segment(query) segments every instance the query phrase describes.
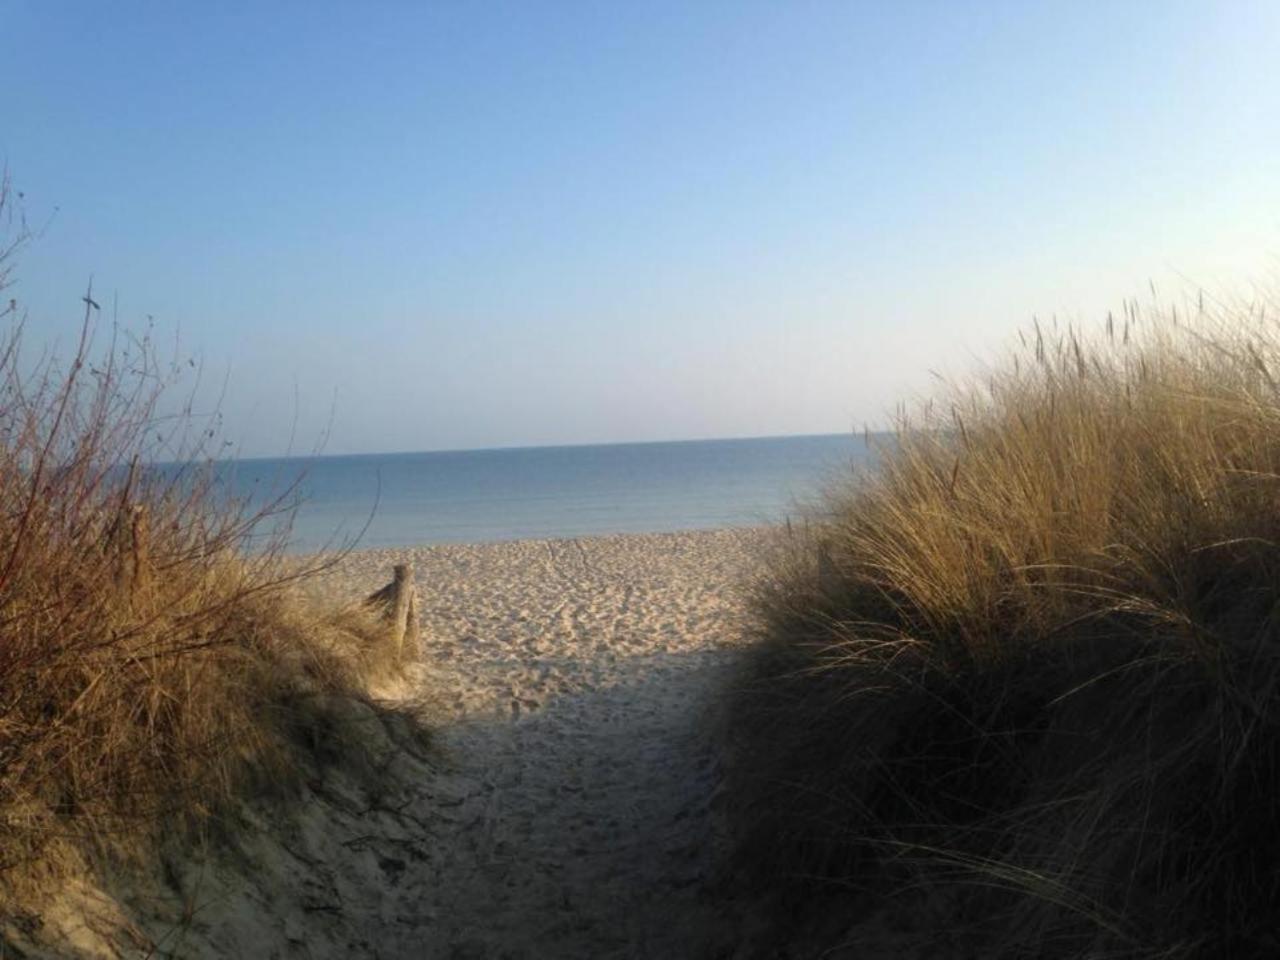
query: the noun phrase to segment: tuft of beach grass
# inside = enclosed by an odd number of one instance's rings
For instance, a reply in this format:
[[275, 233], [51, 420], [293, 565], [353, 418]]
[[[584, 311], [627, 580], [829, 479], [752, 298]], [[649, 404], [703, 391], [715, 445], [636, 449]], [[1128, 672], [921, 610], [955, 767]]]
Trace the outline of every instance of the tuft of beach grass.
[[752, 604], [756, 646], [731, 698], [729, 796], [737, 874], [774, 896], [779, 937], [821, 929], [826, 948], [849, 942], [872, 913], [914, 933], [937, 956], [1162, 957], [1275, 955], [1274, 908], [1280, 893], [1280, 476], [1280, 338], [1267, 303], [1207, 304], [1201, 298], [1178, 309], [1127, 307], [1092, 338], [1071, 327], [1035, 325], [1005, 365], [904, 415], [874, 474], [834, 486], [809, 521], [783, 534]]
[[[48, 871], [62, 849], [120, 860], [146, 859], [156, 842], [215, 829], [222, 811], [246, 797], [289, 796], [318, 765], [361, 765], [363, 736], [356, 720], [374, 712], [369, 685], [398, 671], [398, 655], [386, 626], [365, 609], [321, 603], [296, 588], [330, 561], [299, 562], [282, 557], [280, 541], [254, 539], [257, 531], [291, 509], [289, 494], [259, 509], [220, 493], [209, 452], [215, 431], [186, 412], [167, 413], [174, 366], [161, 361], [151, 337], [128, 337], [99, 321], [100, 308], [88, 291], [80, 338], [68, 356], [26, 357], [21, 324], [11, 305], [9, 333], [0, 339], [0, 902], [34, 872]], [[0, 287], [7, 281], [12, 243], [0, 255]], [[179, 461], [163, 470], [149, 466], [156, 460]], [[10, 195], [0, 189], [0, 219]]]

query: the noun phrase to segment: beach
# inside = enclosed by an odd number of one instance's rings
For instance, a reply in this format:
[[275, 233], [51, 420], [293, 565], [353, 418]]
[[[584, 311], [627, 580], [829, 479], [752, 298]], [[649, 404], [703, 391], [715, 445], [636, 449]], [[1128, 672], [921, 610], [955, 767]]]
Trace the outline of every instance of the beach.
[[300, 808], [247, 803], [232, 826], [233, 846], [202, 858], [178, 857], [152, 887], [131, 887], [120, 901], [84, 886], [44, 913], [45, 932], [91, 957], [155, 946], [157, 956], [560, 958], [729, 956], [739, 923], [709, 891], [716, 862], [712, 807], [719, 776], [713, 740], [718, 695], [742, 645], [743, 588], [756, 569], [770, 534], [758, 528], [351, 552], [309, 586], [333, 602], [357, 601], [388, 581], [394, 563], [412, 563], [420, 602], [421, 652], [405, 678], [379, 693], [388, 705], [425, 715], [436, 732], [434, 747], [418, 750], [391, 724], [370, 752], [380, 789], [335, 772], [310, 783]]
[[362, 552], [349, 556], [331, 578], [332, 589], [359, 596], [379, 586], [394, 563], [412, 563], [422, 604], [422, 690], [433, 691], [445, 713], [442, 737], [456, 798], [428, 851], [430, 866], [414, 876], [413, 900], [434, 920], [420, 929], [425, 954], [485, 957], [707, 956], [724, 934], [724, 919], [704, 890], [712, 868], [711, 801], [716, 779], [711, 734], [716, 694], [742, 638], [742, 588], [755, 566], [765, 535], [761, 530], [726, 530]]

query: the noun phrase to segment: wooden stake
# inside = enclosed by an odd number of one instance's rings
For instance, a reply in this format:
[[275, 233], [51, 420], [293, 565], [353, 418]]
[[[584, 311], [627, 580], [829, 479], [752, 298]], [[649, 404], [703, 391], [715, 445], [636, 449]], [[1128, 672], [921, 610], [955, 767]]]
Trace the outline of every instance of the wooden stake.
[[392, 624], [392, 637], [396, 652], [397, 663], [402, 661], [403, 646], [408, 623], [409, 613], [413, 606], [412, 597], [413, 586], [412, 577], [412, 567], [407, 564], [397, 564], [394, 568], [394, 592], [391, 616]]
[[372, 594], [366, 600], [367, 605], [382, 607], [384, 618], [389, 622], [392, 642], [395, 647], [397, 661], [403, 661], [403, 651], [406, 639], [415, 647], [419, 636], [419, 627], [417, 615], [416, 594], [413, 578], [412, 564], [396, 564], [394, 568], [393, 580], [388, 585]]

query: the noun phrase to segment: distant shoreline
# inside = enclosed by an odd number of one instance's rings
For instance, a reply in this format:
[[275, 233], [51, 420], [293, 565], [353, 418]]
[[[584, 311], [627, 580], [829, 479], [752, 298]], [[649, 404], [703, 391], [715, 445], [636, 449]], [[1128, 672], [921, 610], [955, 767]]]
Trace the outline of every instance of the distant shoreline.
[[273, 532], [287, 537], [289, 553], [312, 553], [352, 543], [361, 549], [456, 543], [495, 543], [621, 533], [652, 533], [766, 526], [796, 519], [820, 500], [826, 487], [874, 464], [879, 454], [852, 435], [490, 450], [486, 451], [334, 457], [304, 461], [244, 461], [226, 467], [215, 480], [229, 495], [266, 508], [283, 490], [297, 497], [297, 511], [289, 517], [263, 524], [257, 545]]
[[[437, 456], [510, 453], [536, 451], [565, 451], [638, 447], [673, 446], [704, 444], [733, 444], [766, 441], [842, 439], [862, 441], [864, 437], [881, 438], [892, 436], [892, 431], [880, 430], [870, 431], [852, 430], [846, 432], [754, 435], [746, 436], [598, 442], [503, 445], [483, 447], [454, 447], [433, 449], [335, 453], [318, 452], [307, 454], [286, 453], [277, 455], [263, 454], [217, 458], [212, 462], [217, 465], [250, 464], [268, 462], [306, 462], [350, 460], [365, 458], [404, 458], [420, 456]], [[173, 463], [155, 463], [159, 467], [171, 467]]]

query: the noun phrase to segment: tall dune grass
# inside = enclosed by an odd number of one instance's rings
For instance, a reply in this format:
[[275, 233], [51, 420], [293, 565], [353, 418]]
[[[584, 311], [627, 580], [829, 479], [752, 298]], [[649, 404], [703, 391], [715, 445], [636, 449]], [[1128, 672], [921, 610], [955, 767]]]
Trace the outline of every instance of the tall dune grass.
[[1272, 957], [1280, 950], [1274, 919], [1280, 900], [1280, 454], [1280, 336], [1264, 305], [1194, 305], [1180, 312], [1128, 309], [1095, 337], [1036, 328], [1003, 368], [905, 415], [874, 476], [833, 489], [813, 523], [790, 533], [755, 597], [759, 644], [733, 699], [731, 791], [739, 870], [782, 893], [779, 918], [790, 931], [824, 928], [830, 945], [840, 943], [870, 910], [888, 909], [943, 956]]
[[[82, 336], [67, 356], [24, 357], [20, 324], [0, 341], [0, 886], [45, 855], [56, 837], [118, 854], [135, 850], [155, 829], [207, 825], [229, 802], [248, 794], [291, 791], [316, 763], [341, 759], [345, 703], [363, 698], [370, 679], [396, 668], [386, 629], [358, 610], [322, 610], [292, 589], [312, 570], [270, 548], [244, 552], [246, 539], [264, 518], [289, 508], [283, 499], [258, 512], [218, 493], [206, 465], [209, 432], [184, 410], [170, 417], [161, 406], [172, 377], [150, 341], [113, 334], [108, 343], [93, 345], [98, 309], [88, 294]], [[189, 464], [181, 470], [150, 471], [147, 461], [176, 458]]]

